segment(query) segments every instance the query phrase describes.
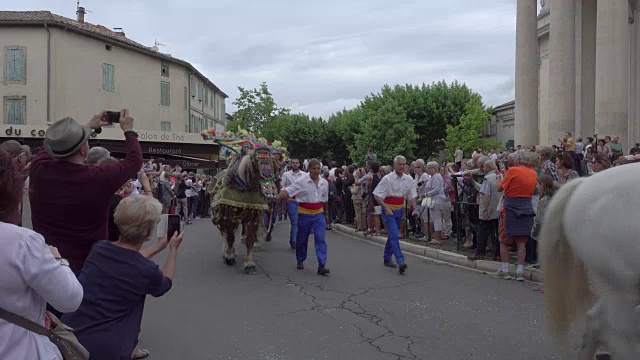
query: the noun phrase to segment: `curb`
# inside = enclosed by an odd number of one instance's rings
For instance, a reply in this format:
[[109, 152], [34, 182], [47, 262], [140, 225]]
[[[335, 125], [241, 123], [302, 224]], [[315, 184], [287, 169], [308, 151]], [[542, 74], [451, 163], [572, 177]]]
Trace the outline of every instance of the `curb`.
[[[426, 246], [415, 244], [400, 240], [400, 246], [402, 251], [444, 262], [488, 273], [493, 273], [498, 271], [500, 264], [493, 261], [483, 260], [478, 260], [474, 261], [468, 260], [466, 256], [456, 253], [437, 249]], [[338, 232], [371, 242], [383, 245], [386, 243], [386, 237], [380, 236], [366, 236], [347, 226], [340, 224], [333, 224], [333, 229]], [[543, 283], [543, 275], [541, 271], [537, 269], [524, 269], [524, 276], [526, 280]], [[516, 269], [515, 265], [510, 264], [510, 272], [515, 273]]]

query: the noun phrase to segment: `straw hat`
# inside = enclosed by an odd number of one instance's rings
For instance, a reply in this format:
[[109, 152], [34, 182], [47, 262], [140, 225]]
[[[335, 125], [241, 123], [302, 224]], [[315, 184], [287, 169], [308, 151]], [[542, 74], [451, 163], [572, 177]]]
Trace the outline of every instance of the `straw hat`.
[[74, 119], [67, 117], [56, 122], [49, 126], [46, 133], [44, 144], [45, 149], [52, 157], [59, 158], [63, 158], [72, 155], [83, 146], [85, 142], [87, 142], [91, 134], [91, 130], [89, 127], [79, 125]]

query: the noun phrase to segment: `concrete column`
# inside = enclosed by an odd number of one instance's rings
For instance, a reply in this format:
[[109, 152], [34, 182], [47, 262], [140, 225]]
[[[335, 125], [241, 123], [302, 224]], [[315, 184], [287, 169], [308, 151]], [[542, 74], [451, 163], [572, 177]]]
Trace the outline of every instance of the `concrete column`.
[[555, 144], [558, 138], [562, 139], [567, 132], [575, 133], [576, 79], [576, 41], [575, 20], [576, 8], [574, 0], [552, 1], [551, 6], [550, 51], [549, 67], [550, 77], [549, 82], [550, 114], [547, 139], [543, 139], [547, 145]]
[[581, 41], [580, 74], [577, 75], [581, 78], [580, 107], [580, 115], [576, 122], [580, 124], [578, 132], [578, 126], [576, 126], [576, 136], [581, 136], [585, 138], [591, 136], [595, 133], [595, 84], [596, 62], [596, 46], [597, 0], [581, 0], [582, 2]]
[[606, 1], [598, 1], [597, 8], [596, 66], [595, 113], [595, 130], [602, 139], [605, 135], [620, 136], [624, 151], [628, 152], [628, 126], [630, 42], [629, 8], [628, 0], [608, 0]]
[[525, 147], [538, 144], [538, 47], [537, 24], [537, 0], [517, 0], [516, 50], [515, 90], [516, 100], [515, 129], [514, 137], [515, 145], [521, 145]]

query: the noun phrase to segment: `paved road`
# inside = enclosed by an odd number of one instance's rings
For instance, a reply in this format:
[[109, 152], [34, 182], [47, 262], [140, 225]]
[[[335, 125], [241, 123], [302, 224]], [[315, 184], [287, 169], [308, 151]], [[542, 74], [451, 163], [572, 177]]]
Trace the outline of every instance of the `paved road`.
[[328, 232], [330, 278], [317, 276], [315, 256], [311, 247], [306, 270], [296, 270], [294, 253], [288, 249], [288, 223], [279, 223], [274, 231], [274, 241], [265, 245], [265, 251], [257, 253], [258, 275], [243, 275], [241, 264], [245, 254], [238, 243], [235, 251], [241, 255], [236, 267], [228, 267], [222, 262], [220, 234], [206, 218], [187, 227], [185, 240], [180, 253], [177, 274], [172, 290], [161, 299], [148, 298], [142, 328], [141, 345], [151, 350], [151, 360], [178, 359], [436, 359], [556, 359], [545, 330], [542, 296], [533, 292], [534, 284], [497, 280], [487, 275], [432, 262], [413, 256], [406, 257], [409, 267], [406, 277], [382, 265], [382, 248], [335, 232]]

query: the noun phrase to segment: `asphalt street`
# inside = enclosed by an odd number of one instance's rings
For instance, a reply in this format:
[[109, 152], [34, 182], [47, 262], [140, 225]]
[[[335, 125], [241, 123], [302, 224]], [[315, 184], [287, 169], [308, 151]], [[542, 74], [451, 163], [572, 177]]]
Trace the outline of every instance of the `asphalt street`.
[[[152, 360], [181, 359], [480, 359], [492, 360], [511, 359], [553, 359], [557, 357], [546, 331], [542, 296], [532, 291], [536, 283], [497, 280], [488, 275], [433, 262], [427, 259], [405, 254], [409, 267], [406, 275], [400, 276], [397, 270], [384, 267], [382, 263], [382, 247], [334, 232], [327, 232], [329, 277], [316, 276], [316, 259], [311, 240], [305, 270], [297, 270], [294, 252], [288, 246], [289, 223], [278, 222], [272, 243], [263, 243], [263, 251], [254, 254], [259, 271], [254, 275], [245, 275], [242, 270], [245, 249], [243, 244], [236, 242], [237, 265], [229, 267], [223, 263], [221, 235], [208, 219], [201, 219], [187, 226], [185, 239], [180, 250], [177, 272], [171, 291], [161, 298], [148, 297], [142, 324], [141, 346], [150, 350]], [[160, 254], [155, 260], [162, 265], [164, 257]]]

